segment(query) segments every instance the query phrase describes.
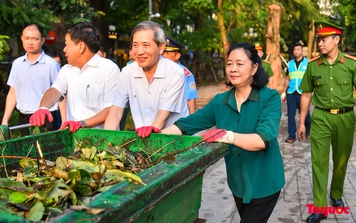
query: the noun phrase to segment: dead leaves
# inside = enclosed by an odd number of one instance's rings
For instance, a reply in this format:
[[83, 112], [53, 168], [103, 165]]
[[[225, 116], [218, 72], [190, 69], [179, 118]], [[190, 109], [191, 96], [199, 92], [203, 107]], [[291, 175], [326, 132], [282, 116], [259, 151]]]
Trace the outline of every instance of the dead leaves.
[[96, 209], [85, 206], [87, 198], [93, 195], [107, 190], [117, 183], [127, 180], [136, 184], [147, 185], [135, 173], [139, 172], [146, 168], [150, 167], [151, 163], [147, 158], [149, 154], [129, 151], [126, 148], [114, 146], [110, 143], [108, 148], [103, 151], [98, 151], [95, 147], [76, 149], [72, 156], [66, 157], [60, 156], [53, 162], [43, 159], [38, 160], [27, 158], [21, 159], [19, 163], [22, 169], [12, 171], [17, 176], [6, 178], [0, 178], [0, 204], [6, 204], [0, 207], [0, 212], [6, 213], [11, 212], [22, 216], [31, 221], [41, 221], [60, 214], [67, 208], [75, 210], [82, 210], [95, 215], [101, 213], [105, 209]]

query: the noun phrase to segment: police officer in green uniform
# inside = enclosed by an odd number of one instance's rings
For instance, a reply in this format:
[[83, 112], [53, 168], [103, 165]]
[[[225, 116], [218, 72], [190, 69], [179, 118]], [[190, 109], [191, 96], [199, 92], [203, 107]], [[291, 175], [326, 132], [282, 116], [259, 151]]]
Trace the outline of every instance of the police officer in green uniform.
[[254, 45], [256, 50], [257, 50], [258, 54], [260, 57], [262, 61], [262, 66], [265, 71], [268, 75], [269, 77], [269, 81], [268, 86], [269, 88], [273, 88], [273, 81], [272, 77], [274, 74], [269, 61], [266, 60], [262, 60], [262, 58], [264, 54], [263, 50], [264, 48], [263, 44], [260, 42], [256, 42], [252, 45]]
[[[301, 98], [301, 111], [298, 132], [298, 139], [303, 140], [306, 133], [306, 129], [304, 125], [310, 102], [315, 105], [311, 120], [312, 120], [310, 136], [313, 181], [313, 192], [314, 206], [318, 206], [319, 208], [328, 206], [327, 194], [329, 162], [330, 143], [332, 147], [333, 170], [330, 191], [331, 206], [344, 208], [344, 204], [342, 200], [343, 188], [347, 165], [353, 144], [355, 119], [354, 108], [353, 88], [356, 82], [356, 58], [352, 57], [341, 52], [338, 48], [343, 28], [330, 22], [322, 21], [316, 21], [314, 24], [317, 30], [316, 36], [318, 45], [321, 55], [311, 60], [310, 61], [300, 86], [303, 92]], [[307, 218], [307, 222], [319, 222], [326, 217], [326, 213], [314, 213]]]

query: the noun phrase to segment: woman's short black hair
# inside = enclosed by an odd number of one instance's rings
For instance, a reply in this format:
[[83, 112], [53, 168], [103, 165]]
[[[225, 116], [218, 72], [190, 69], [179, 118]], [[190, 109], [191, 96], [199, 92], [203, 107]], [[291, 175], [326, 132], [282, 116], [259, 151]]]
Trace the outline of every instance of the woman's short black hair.
[[[227, 54], [229, 56], [232, 51], [239, 49], [243, 49], [247, 56], [252, 62], [252, 64], [258, 64], [258, 68], [255, 75], [254, 74], [253, 79], [251, 85], [252, 88], [260, 89], [264, 87], [268, 82], [269, 78], [262, 66], [262, 61], [257, 52], [257, 51], [254, 46], [248, 43], [238, 43], [231, 46]], [[233, 86], [231, 82], [230, 81], [225, 83], [228, 86]]]

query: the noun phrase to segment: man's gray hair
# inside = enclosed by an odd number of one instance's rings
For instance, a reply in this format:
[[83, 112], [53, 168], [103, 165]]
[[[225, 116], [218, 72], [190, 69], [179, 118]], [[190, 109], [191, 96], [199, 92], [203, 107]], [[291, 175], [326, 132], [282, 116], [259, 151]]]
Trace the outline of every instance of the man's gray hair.
[[160, 24], [157, 23], [152, 21], [142, 21], [134, 27], [133, 31], [132, 29], [130, 40], [132, 45], [134, 35], [137, 31], [146, 30], [150, 30], [154, 31], [153, 41], [159, 46], [164, 43], [166, 43], [166, 37], [165, 33]]

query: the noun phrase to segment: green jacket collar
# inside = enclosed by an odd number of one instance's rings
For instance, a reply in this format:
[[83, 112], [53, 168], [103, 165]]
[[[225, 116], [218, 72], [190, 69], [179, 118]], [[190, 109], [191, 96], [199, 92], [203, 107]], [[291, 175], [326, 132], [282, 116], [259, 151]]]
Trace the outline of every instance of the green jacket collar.
[[[343, 53], [339, 50], [338, 49], [338, 54], [337, 58], [333, 63], [332, 65], [337, 63], [338, 62], [339, 62], [343, 64], [344, 64], [344, 62], [345, 58], [344, 53]], [[330, 64], [327, 60], [325, 56], [326, 55], [323, 55], [320, 57], [321, 61], [317, 64], [319, 65], [321, 64], [330, 65]]]
[[[228, 94], [227, 95], [227, 96], [223, 102], [225, 104], [229, 104], [230, 106], [236, 110], [237, 110], [236, 100], [235, 95], [235, 87], [234, 87], [230, 89]], [[260, 91], [256, 89], [252, 88], [252, 89], [247, 99], [251, 101], [253, 101], [257, 102], [259, 98], [259, 95]]]

